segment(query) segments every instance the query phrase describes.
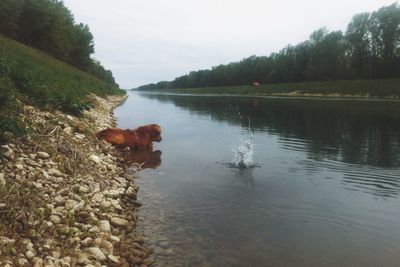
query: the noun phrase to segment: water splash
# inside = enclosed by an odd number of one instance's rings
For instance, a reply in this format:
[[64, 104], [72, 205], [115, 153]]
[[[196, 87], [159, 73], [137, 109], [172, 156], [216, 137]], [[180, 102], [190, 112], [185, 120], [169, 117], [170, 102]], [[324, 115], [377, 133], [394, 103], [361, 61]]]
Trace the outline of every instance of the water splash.
[[248, 130], [249, 138], [247, 139], [241, 139], [241, 142], [238, 147], [234, 147], [233, 150], [234, 154], [234, 158], [232, 162], [231, 161], [231, 166], [236, 168], [243, 169], [249, 168], [256, 167], [254, 160], [254, 150], [253, 133], [251, 132], [250, 119], [248, 116]]

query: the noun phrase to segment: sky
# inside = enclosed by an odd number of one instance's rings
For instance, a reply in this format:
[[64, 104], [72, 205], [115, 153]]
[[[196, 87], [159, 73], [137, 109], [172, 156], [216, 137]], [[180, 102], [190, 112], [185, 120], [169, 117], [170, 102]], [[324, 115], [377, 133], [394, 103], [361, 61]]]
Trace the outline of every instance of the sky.
[[311, 32], [325, 26], [329, 30], [345, 30], [353, 15], [363, 12], [371, 12], [383, 6], [392, 4], [396, 0], [288, 0], [284, 1], [272, 0], [111, 0], [63, 0], [64, 4], [71, 10], [77, 23], [88, 24], [94, 37], [95, 53], [93, 57], [101, 62], [106, 68], [111, 70], [117, 82], [124, 89], [136, 88], [141, 85], [166, 80], [170, 80], [193, 71], [237, 61], [252, 55], [263, 56], [276, 52], [290, 44], [294, 45], [308, 39]]

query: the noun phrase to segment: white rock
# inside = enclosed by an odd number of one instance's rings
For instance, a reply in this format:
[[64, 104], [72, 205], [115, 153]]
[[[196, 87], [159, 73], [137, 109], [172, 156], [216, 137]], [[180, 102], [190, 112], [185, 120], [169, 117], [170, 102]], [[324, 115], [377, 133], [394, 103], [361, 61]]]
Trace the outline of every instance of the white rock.
[[67, 127], [63, 129], [63, 132], [69, 135], [71, 135], [73, 131], [74, 130], [70, 127]]
[[130, 188], [129, 186], [125, 193], [127, 196], [132, 197], [136, 195], [135, 189], [134, 188], [130, 186]]
[[113, 255], [108, 255], [108, 259], [114, 263], [119, 264], [121, 263], [120, 259], [121, 258]]
[[11, 150], [9, 150], [3, 153], [3, 155], [4, 157], [10, 160], [12, 160], [14, 158], [13, 151]]
[[43, 267], [43, 259], [39, 257], [34, 257], [32, 261], [34, 265], [32, 266], [35, 267]]
[[32, 251], [27, 251], [25, 254], [26, 257], [28, 257], [26, 258], [30, 260], [31, 259], [35, 257], [35, 253]]
[[101, 232], [103, 232], [107, 233], [111, 232], [111, 227], [109, 221], [105, 220], [101, 220], [99, 224], [99, 228]]
[[112, 204], [110, 204], [112, 203], [108, 201], [104, 201], [100, 204], [100, 208], [105, 209], [106, 209], [110, 208]]
[[3, 187], [6, 183], [6, 181], [4, 177], [5, 176], [4, 173], [0, 173], [0, 185], [3, 185]]
[[24, 168], [25, 167], [21, 164], [16, 164], [15, 167], [19, 170], [23, 170]]
[[83, 240], [81, 242], [82, 245], [87, 247], [88, 246], [92, 245], [93, 243], [93, 239], [89, 237], [88, 237]]
[[103, 197], [102, 193], [98, 192], [99, 193], [95, 193], [92, 198], [92, 202], [96, 202], [100, 203], [104, 201], [104, 197]]
[[65, 208], [68, 210], [71, 210], [78, 206], [79, 202], [78, 202], [74, 200], [68, 199], [65, 204]]
[[60, 170], [53, 168], [54, 169], [50, 169], [48, 172], [53, 175], [59, 177], [63, 176], [63, 174]]
[[88, 158], [97, 164], [101, 163], [101, 159], [97, 156], [96, 155], [92, 155]]
[[86, 252], [88, 252], [90, 256], [91, 256], [95, 259], [99, 261], [105, 261], [107, 258], [101, 250], [97, 247], [91, 247], [86, 250]]
[[108, 197], [114, 198], [118, 198], [121, 194], [121, 192], [120, 191], [115, 189], [111, 189], [111, 190], [105, 192], [104, 194]]
[[115, 244], [115, 243], [119, 243], [120, 242], [120, 238], [117, 236], [111, 235], [109, 238], [110, 241]]
[[96, 246], [100, 248], [105, 255], [108, 255], [113, 254], [113, 247], [112, 243], [108, 241], [101, 238], [96, 238], [95, 243]]
[[58, 197], [57, 195], [54, 199], [55, 204], [61, 206], [59, 205], [63, 205], [67, 202], [66, 201], [63, 197], [58, 195]]
[[55, 224], [57, 224], [61, 223], [61, 220], [59, 216], [55, 215], [51, 215], [50, 217], [50, 221]]
[[80, 193], [84, 193], [85, 194], [89, 192], [89, 188], [85, 186], [79, 186], [79, 191]]
[[23, 258], [19, 258], [17, 262], [18, 264], [18, 266], [27, 266], [29, 265], [29, 261], [27, 259]]
[[37, 152], [37, 156], [41, 159], [46, 159], [50, 157], [50, 155], [48, 153], [44, 152]]

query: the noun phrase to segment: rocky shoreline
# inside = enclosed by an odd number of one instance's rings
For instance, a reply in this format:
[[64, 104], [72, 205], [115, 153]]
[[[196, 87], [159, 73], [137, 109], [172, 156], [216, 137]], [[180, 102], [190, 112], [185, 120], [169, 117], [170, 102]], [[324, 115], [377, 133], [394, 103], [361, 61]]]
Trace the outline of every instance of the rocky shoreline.
[[96, 108], [84, 112], [83, 117], [74, 117], [57, 111], [51, 112], [41, 111], [31, 106], [23, 106], [22, 120], [28, 128], [27, 133], [23, 138], [13, 138], [6, 144], [1, 147], [0, 158], [0, 266], [89, 266], [138, 266], [145, 267], [152, 264], [149, 255], [152, 251], [144, 246], [143, 238], [134, 232], [138, 218], [136, 209], [141, 205], [136, 198], [138, 188], [134, 183], [134, 177], [128, 173], [127, 168], [117, 151], [110, 145], [95, 138], [94, 133], [99, 130], [116, 125], [112, 112], [113, 108], [120, 104], [126, 97], [111, 96], [106, 98], [91, 96]]

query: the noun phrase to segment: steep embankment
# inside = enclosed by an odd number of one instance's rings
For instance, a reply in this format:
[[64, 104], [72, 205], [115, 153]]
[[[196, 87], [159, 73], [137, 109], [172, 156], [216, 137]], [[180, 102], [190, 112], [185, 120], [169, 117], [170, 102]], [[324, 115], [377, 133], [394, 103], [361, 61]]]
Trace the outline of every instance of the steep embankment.
[[101, 81], [45, 54], [0, 36], [0, 134], [2, 144], [0, 150], [0, 266], [137, 266], [151, 263], [146, 259], [150, 251], [144, 247], [141, 239], [134, 232], [137, 219], [136, 208], [141, 205], [136, 200], [137, 188], [134, 184], [132, 175], [127, 174], [126, 168], [115, 149], [94, 137], [95, 131], [114, 125], [112, 109], [126, 97], [122, 90]]
[[[18, 124], [19, 119], [18, 116], [20, 106], [16, 100], [44, 109], [51, 110], [59, 110], [73, 114], [78, 115], [84, 110], [91, 107], [90, 100], [86, 97], [92, 93], [100, 96], [120, 94], [121, 95], [126, 93], [114, 85], [105, 82], [52, 57], [38, 50], [29, 47], [7, 38], [0, 35], [0, 132], [8, 131], [16, 134], [21, 133], [21, 129]], [[0, 142], [4, 136], [0, 134]]]

